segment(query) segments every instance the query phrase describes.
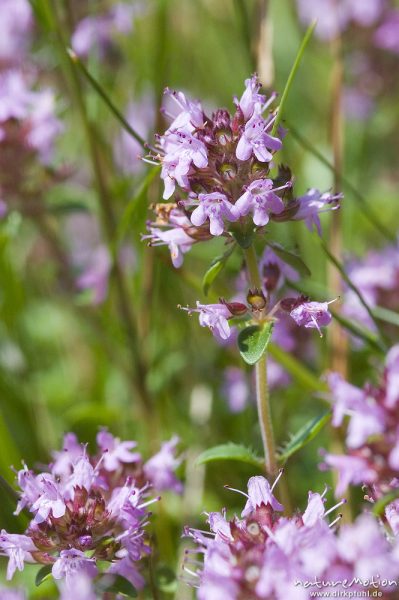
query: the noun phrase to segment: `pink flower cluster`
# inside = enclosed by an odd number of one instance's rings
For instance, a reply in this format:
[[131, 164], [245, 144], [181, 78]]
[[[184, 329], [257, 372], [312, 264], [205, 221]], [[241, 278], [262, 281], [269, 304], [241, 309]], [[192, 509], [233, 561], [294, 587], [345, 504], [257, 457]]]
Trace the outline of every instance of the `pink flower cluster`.
[[[337, 495], [343, 495], [349, 485], [365, 485], [367, 490], [367, 499], [374, 502], [385, 496], [388, 492], [399, 491], [399, 345], [395, 345], [387, 354], [384, 373], [378, 386], [367, 384], [361, 389], [346, 382], [340, 375], [333, 373], [328, 377], [333, 406], [333, 417], [332, 424], [337, 427], [343, 424], [344, 418], [348, 415], [348, 424], [346, 438], [347, 451], [344, 455], [325, 454], [322, 468], [328, 467], [338, 471], [339, 479], [336, 491]], [[394, 533], [399, 535], [399, 502], [395, 501], [386, 508], [386, 517]]]
[[[379, 306], [390, 310], [397, 311], [399, 307], [398, 295], [399, 285], [399, 245], [390, 245], [380, 250], [373, 250], [368, 252], [365, 257], [360, 260], [352, 260], [348, 262], [347, 269], [348, 276], [358, 289], [369, 306], [373, 308]], [[370, 316], [356, 294], [352, 290], [347, 290], [344, 297], [343, 308], [345, 315], [374, 331], [375, 325]]]
[[[275, 178], [271, 175], [274, 154], [283, 147], [281, 139], [272, 133], [275, 115], [268, 111], [275, 98], [275, 93], [267, 100], [265, 95], [260, 93], [260, 83], [255, 75], [245, 81], [245, 90], [240, 99], [235, 99], [235, 111], [232, 116], [226, 109], [217, 109], [210, 118], [205, 114], [199, 101], [188, 100], [183, 93], [167, 89], [165, 93], [175, 101], [179, 111], [164, 135], [158, 137], [152, 160], [162, 165], [161, 177], [164, 183], [164, 199], [169, 200], [174, 196], [175, 202], [155, 206], [157, 220], [148, 224], [149, 234], [142, 237], [149, 240], [150, 245], [167, 245], [170, 249], [174, 266], [181, 266], [184, 255], [195, 242], [204, 241], [216, 236], [230, 237], [241, 231], [246, 231], [251, 228], [261, 232], [271, 219], [281, 221], [292, 219], [304, 220], [311, 229], [314, 225], [320, 231], [319, 212], [338, 208], [339, 195], [323, 194], [313, 189], [299, 199], [292, 196], [292, 178], [289, 169], [280, 168]], [[280, 129], [280, 137], [284, 132]]]
[[[171, 490], [178, 493], [182, 492], [182, 484], [176, 477], [174, 472], [181, 462], [175, 455], [178, 441], [176, 437], [162, 445], [161, 451], [144, 463], [136, 448], [136, 442], [116, 439], [105, 429], [97, 434], [97, 453], [93, 456], [88, 455], [86, 447], [79, 443], [75, 435], [70, 433], [65, 436], [63, 450], [54, 454], [54, 459], [47, 471], [37, 474], [25, 467], [18, 472], [18, 482], [21, 492], [15, 515], [27, 510], [33, 515], [25, 534], [12, 534], [3, 530], [0, 535], [0, 552], [9, 557], [7, 578], [11, 579], [17, 569], [22, 571], [26, 562], [50, 565], [53, 579], [65, 581], [63, 585], [70, 595], [78, 575], [90, 580], [100, 577], [100, 572], [125, 577], [136, 587], [143, 587], [144, 581], [139, 569], [141, 559], [150, 553], [145, 530], [150, 515], [146, 508], [160, 498], [151, 498], [152, 491]], [[99, 561], [108, 563], [108, 568], [99, 567]]]
[[[373, 577], [386, 598], [395, 597], [399, 567], [399, 548], [394, 544], [390, 544], [377, 522], [371, 515], [363, 514], [351, 525], [344, 525], [337, 534], [335, 528], [340, 516], [329, 522], [329, 517], [344, 501], [326, 511], [325, 494], [309, 492], [308, 504], [304, 512], [299, 512], [290, 517], [282, 516], [283, 507], [273, 495], [273, 488], [265, 478], [257, 476], [249, 478], [247, 495], [241, 492], [247, 499], [240, 518], [227, 519], [226, 512], [208, 514], [209, 532], [187, 528], [186, 533], [196, 542], [197, 548], [187, 552], [185, 569], [189, 576], [189, 583], [197, 587], [199, 600], [241, 599], [308, 600], [320, 589], [326, 592], [349, 590], [365, 593]], [[198, 555], [203, 556], [203, 565], [199, 566]]]

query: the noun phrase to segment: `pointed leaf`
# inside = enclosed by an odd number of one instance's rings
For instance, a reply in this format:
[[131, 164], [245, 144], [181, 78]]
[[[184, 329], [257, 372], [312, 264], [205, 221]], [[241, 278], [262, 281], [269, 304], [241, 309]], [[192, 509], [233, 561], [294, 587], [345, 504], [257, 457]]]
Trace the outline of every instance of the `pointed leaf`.
[[216, 258], [212, 261], [211, 265], [205, 274], [202, 281], [202, 286], [204, 294], [207, 295], [210, 288], [213, 283], [226, 264], [228, 259], [234, 250], [235, 246], [234, 243], [223, 255]]
[[254, 230], [253, 228], [246, 230], [237, 227], [237, 228], [232, 229], [232, 235], [235, 240], [242, 249], [248, 249], [251, 245], [253, 241], [254, 234]]
[[311, 420], [307, 423], [295, 434], [291, 438], [278, 457], [280, 461], [285, 462], [288, 458], [301, 449], [314, 438], [331, 418], [331, 411], [329, 410]]
[[38, 571], [35, 578], [35, 582], [36, 586], [40, 586], [43, 582], [51, 576], [52, 566], [53, 565], [45, 565]]
[[199, 456], [196, 461], [197, 466], [205, 463], [224, 460], [229, 460], [243, 462], [262, 468], [264, 465], [263, 459], [255, 454], [252, 450], [244, 446], [233, 443], [228, 443], [208, 449], [201, 454]]
[[311, 275], [311, 271], [300, 257], [294, 252], [286, 249], [278, 243], [269, 243], [268, 245], [272, 248], [276, 255], [280, 258], [286, 263], [292, 267], [303, 277], [308, 277]]
[[241, 356], [247, 364], [254, 365], [261, 359], [268, 346], [271, 337], [273, 326], [273, 322], [268, 322], [261, 325], [251, 325], [241, 330], [238, 336], [238, 346]]

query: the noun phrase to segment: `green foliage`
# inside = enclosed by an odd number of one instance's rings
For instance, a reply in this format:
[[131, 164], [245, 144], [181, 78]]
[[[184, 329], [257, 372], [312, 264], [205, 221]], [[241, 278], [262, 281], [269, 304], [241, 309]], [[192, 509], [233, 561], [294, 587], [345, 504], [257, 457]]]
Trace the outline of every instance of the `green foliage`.
[[218, 276], [223, 270], [226, 265], [227, 261], [236, 247], [232, 245], [226, 251], [223, 255], [217, 257], [212, 261], [211, 265], [204, 275], [202, 282], [202, 286], [205, 296], [207, 295], [210, 288]]
[[291, 456], [302, 449], [307, 444], [315, 438], [316, 436], [328, 422], [331, 417], [331, 411], [326, 411], [305, 424], [301, 429], [291, 436], [288, 442], [283, 447], [278, 457], [281, 462], [285, 462]]
[[251, 450], [243, 445], [232, 443], [227, 443], [207, 449], [197, 458], [196, 463], [199, 465], [217, 461], [236, 461], [250, 464], [261, 469], [264, 464], [263, 459], [259, 457]]
[[251, 325], [242, 329], [239, 333], [237, 341], [240, 354], [243, 359], [247, 364], [252, 365], [256, 364], [263, 356], [267, 348], [271, 338], [273, 327], [273, 322], [266, 322], [258, 325]]

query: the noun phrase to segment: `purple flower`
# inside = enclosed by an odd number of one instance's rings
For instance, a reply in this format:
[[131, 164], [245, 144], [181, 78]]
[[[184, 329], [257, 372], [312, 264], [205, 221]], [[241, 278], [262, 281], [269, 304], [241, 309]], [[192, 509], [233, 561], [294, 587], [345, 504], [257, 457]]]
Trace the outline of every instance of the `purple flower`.
[[21, 73], [16, 70], [9, 70], [4, 72], [0, 73], [0, 123], [4, 123], [10, 119], [16, 119], [21, 120], [28, 117], [30, 103], [32, 96]]
[[[162, 230], [159, 228], [150, 226], [149, 228], [150, 234], [142, 236], [142, 239], [148, 239], [151, 246], [156, 246], [167, 245], [170, 251], [173, 266], [178, 269], [183, 264], [184, 256], [191, 248], [195, 240], [188, 235], [182, 227], [176, 227], [166, 230]], [[189, 221], [187, 225], [191, 225]]]
[[241, 517], [246, 517], [250, 515], [262, 506], [270, 506], [273, 510], [280, 511], [284, 510], [284, 508], [277, 500], [272, 493], [273, 489], [270, 485], [267, 479], [261, 476], [250, 477], [248, 484], [248, 499], [242, 513]]
[[215, 336], [225, 340], [229, 338], [231, 332], [228, 319], [232, 317], [232, 314], [225, 304], [201, 304], [198, 300], [196, 303], [197, 308], [191, 308], [179, 307], [183, 310], [186, 310], [190, 315], [195, 312], [199, 312], [199, 320], [200, 326], [209, 328]]
[[392, 10], [387, 14], [382, 23], [375, 32], [374, 37], [374, 42], [377, 47], [390, 51], [396, 54], [399, 54], [399, 10]]
[[180, 440], [176, 435], [171, 440], [163, 443], [160, 451], [147, 461], [144, 465], [144, 472], [149, 481], [154, 485], [155, 489], [160, 491], [165, 490], [171, 490], [179, 494], [183, 491], [183, 485], [176, 477], [174, 472], [181, 463], [181, 459], [175, 457], [176, 448]]
[[385, 403], [388, 408], [396, 408], [399, 402], [399, 343], [391, 348], [387, 355], [386, 360], [385, 382], [386, 384], [386, 398]]
[[203, 193], [198, 195], [199, 204], [194, 210], [191, 215], [191, 222], [196, 226], [200, 226], [204, 224], [207, 219], [209, 219], [210, 227], [210, 233], [215, 236], [218, 236], [222, 234], [224, 230], [224, 218], [230, 221], [236, 221], [238, 217], [234, 209], [235, 208], [229, 201], [226, 195], [219, 192], [212, 192], [214, 193], [207, 194]]
[[188, 130], [192, 132], [196, 129], [201, 129], [204, 124], [204, 114], [200, 101], [187, 99], [184, 93], [180, 91], [176, 91], [166, 88], [164, 92], [166, 97], [171, 99], [177, 108], [177, 112], [176, 116], [171, 116], [166, 110], [162, 111], [173, 119], [173, 120], [167, 132], [173, 132], [179, 129]]
[[207, 149], [204, 143], [195, 137], [190, 132], [180, 131], [167, 133], [160, 139], [162, 148], [165, 154], [162, 160], [162, 164], [161, 177], [164, 181], [165, 187], [163, 197], [165, 199], [169, 199], [175, 191], [176, 182], [183, 189], [189, 189], [189, 185], [188, 174], [192, 164], [199, 168], [203, 168], [207, 166], [208, 162]]
[[78, 288], [82, 290], [90, 290], [92, 293], [92, 303], [95, 305], [101, 304], [107, 298], [109, 276], [112, 265], [111, 258], [108, 250], [105, 245], [99, 245], [92, 253], [90, 262], [85, 269], [79, 276], [76, 283]]
[[262, 112], [266, 97], [262, 94], [259, 94], [259, 89], [262, 87], [256, 74], [245, 80], [245, 90], [238, 103], [238, 105], [242, 112], [245, 120], [248, 120], [254, 113], [259, 114]]
[[143, 12], [143, 5], [137, 4], [117, 3], [105, 14], [93, 16], [87, 16], [79, 22], [73, 34], [71, 42], [72, 48], [80, 57], [87, 57], [94, 49], [102, 58], [112, 46], [112, 41], [116, 34], [129, 34], [133, 28], [134, 18]]
[[[123, 173], [128, 176], [132, 174], [136, 174], [143, 170], [144, 164], [141, 158], [142, 149], [140, 144], [125, 130], [122, 130], [115, 142], [113, 150], [116, 163]], [[130, 126], [134, 128], [145, 140], [154, 126], [155, 120], [155, 102], [152, 94], [147, 92], [139, 100], [129, 103], [127, 109], [125, 117]]]
[[66, 477], [70, 475], [74, 465], [84, 452], [84, 447], [79, 442], [76, 435], [73, 433], [66, 433], [64, 437], [62, 450], [53, 452], [54, 459], [51, 470], [53, 475], [61, 477]]
[[64, 582], [60, 585], [61, 591], [60, 600], [77, 600], [98, 600], [90, 577], [88, 577], [84, 570], [82, 571], [77, 571], [73, 577], [69, 578], [68, 583]]
[[2, 529], [0, 536], [0, 548], [1, 554], [9, 557], [9, 560], [7, 570], [7, 580], [11, 580], [16, 570], [22, 571], [24, 567], [24, 561], [32, 561], [31, 552], [38, 550], [31, 540], [28, 536], [16, 534], [10, 534], [3, 530]]
[[395, 501], [389, 504], [388, 505], [385, 510], [385, 515], [388, 523], [391, 529], [395, 536], [399, 536], [399, 500], [395, 500]]
[[47, 520], [48, 517], [51, 516], [56, 519], [64, 516], [66, 509], [65, 501], [61, 493], [58, 483], [48, 474], [43, 474], [37, 477], [40, 484], [41, 492], [39, 498], [31, 505], [31, 511], [35, 514], [34, 523], [39, 524]]
[[333, 417], [332, 422], [333, 426], [337, 427], [341, 425], [345, 414], [349, 414], [350, 410], [356, 410], [364, 404], [365, 400], [365, 394], [363, 390], [352, 385], [345, 381], [339, 373], [330, 373], [327, 378], [329, 387], [333, 398]]
[[34, 474], [25, 464], [23, 469], [19, 470], [17, 476], [19, 488], [23, 491], [20, 494], [20, 499], [14, 514], [18, 515], [25, 507], [33, 504], [40, 496], [42, 492], [42, 489], [39, 477]]
[[246, 406], [249, 399], [249, 387], [242, 369], [235, 367], [229, 367], [224, 372], [224, 382], [222, 390], [222, 393], [226, 396], [230, 410], [234, 413], [240, 413]]
[[367, 27], [373, 24], [378, 18], [383, 8], [384, 0], [297, 0], [299, 15], [302, 21], [309, 25], [313, 20], [317, 20], [316, 33], [322, 39], [328, 41], [336, 37], [348, 27], [351, 21], [363, 27]]
[[73, 466], [72, 474], [68, 477], [66, 485], [63, 486], [63, 494], [64, 498], [74, 498], [76, 488], [83, 489], [89, 492], [96, 480], [96, 475], [95, 470], [91, 464], [86, 454], [83, 454], [76, 462]]
[[341, 529], [338, 536], [338, 551], [341, 558], [346, 562], [354, 564], [354, 576], [364, 580], [369, 579], [370, 574], [377, 573], [381, 579], [396, 579], [398, 570], [398, 561], [393, 559], [392, 551], [392, 547], [386, 539], [381, 534], [381, 530], [376, 519], [370, 515], [364, 514], [359, 516], [355, 523], [350, 525], [344, 525]]
[[375, 401], [372, 397], [368, 397], [364, 391], [349, 384], [337, 373], [333, 373], [328, 377], [328, 381], [332, 394], [334, 403], [332, 424], [335, 426], [341, 425], [344, 414], [349, 414], [351, 417], [348, 429], [348, 433], [346, 442], [349, 448], [359, 448], [371, 435], [377, 435], [383, 432], [385, 428], [385, 414], [383, 409], [377, 405]]
[[238, 198], [233, 208], [233, 212], [237, 217], [246, 216], [249, 212], [253, 212], [253, 220], [255, 225], [260, 226], [266, 225], [269, 221], [269, 216], [271, 213], [280, 214], [284, 209], [284, 204], [280, 197], [275, 194], [276, 189], [273, 189], [273, 181], [270, 179], [259, 179], [254, 181], [247, 187], [245, 192]]
[[295, 220], [304, 220], [306, 225], [311, 232], [314, 226], [321, 237], [321, 226], [319, 214], [331, 210], [335, 210], [339, 208], [339, 201], [343, 195], [339, 194], [322, 193], [315, 189], [311, 189], [303, 196], [298, 198], [299, 203], [299, 207], [294, 217]]
[[270, 162], [273, 157], [271, 151], [277, 151], [281, 149], [282, 145], [281, 140], [267, 133], [266, 130], [270, 128], [272, 121], [266, 122], [260, 115], [254, 114], [246, 124], [243, 132], [236, 149], [236, 156], [239, 160], [244, 161], [248, 160], [253, 153], [260, 162]]
[[0, 61], [8, 65], [14, 64], [22, 59], [27, 46], [27, 42], [29, 39], [29, 34], [33, 23], [31, 6], [28, 0], [2, 0], [1, 4], [2, 16], [0, 20]]
[[60, 552], [60, 556], [53, 565], [52, 570], [52, 574], [55, 579], [65, 579], [67, 587], [73, 586], [73, 581], [77, 574], [83, 573], [92, 580], [97, 575], [98, 571], [96, 566], [95, 559], [89, 558], [81, 551], [72, 548], [68, 550], [63, 550]]
[[320, 327], [328, 326], [332, 320], [332, 316], [328, 309], [329, 304], [334, 301], [328, 302], [302, 302], [291, 311], [290, 314], [291, 318], [296, 322], [298, 326], [303, 326], [306, 328], [316, 328], [322, 338], [322, 333]]
[[114, 471], [124, 464], [137, 462], [141, 459], [141, 455], [137, 452], [133, 453], [130, 451], [137, 446], [137, 443], [132, 441], [126, 441], [122, 442], [107, 431], [102, 429], [97, 435], [97, 444], [104, 454], [103, 455], [103, 462], [104, 468], [108, 471]]
[[[26, 600], [26, 596], [24, 591], [23, 590], [7, 588], [1, 588], [0, 591], [0, 600]], [[88, 597], [87, 600], [91, 600]], [[83, 599], [81, 600], [85, 600], [87, 599]]]
[[324, 463], [320, 466], [324, 469], [326, 465], [331, 468], [335, 469], [338, 473], [339, 478], [336, 490], [336, 495], [341, 496], [344, 494], [350, 484], [357, 485], [366, 483], [371, 484], [375, 482], [378, 476], [373, 468], [369, 464], [367, 460], [361, 456], [351, 455], [340, 455], [324, 454]]
[[134, 587], [140, 589], [144, 586], [145, 582], [144, 578], [139, 572], [133, 561], [131, 560], [129, 556], [125, 556], [119, 560], [111, 564], [111, 565], [107, 572], [108, 573], [121, 576], [128, 580]]
[[62, 132], [64, 128], [62, 124], [55, 115], [55, 98], [53, 92], [47, 89], [35, 93], [32, 99], [32, 106], [29, 119], [30, 125], [30, 130], [27, 139], [28, 143], [38, 151], [40, 160], [47, 165], [52, 159], [54, 148], [54, 142], [57, 136]]

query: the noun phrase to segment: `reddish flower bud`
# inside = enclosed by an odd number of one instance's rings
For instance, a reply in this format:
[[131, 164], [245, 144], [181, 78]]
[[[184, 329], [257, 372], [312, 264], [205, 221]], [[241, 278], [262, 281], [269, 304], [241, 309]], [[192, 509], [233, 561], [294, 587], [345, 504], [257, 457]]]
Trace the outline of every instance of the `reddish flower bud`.
[[220, 303], [226, 306], [233, 316], [242, 316], [248, 312], [248, 308], [245, 304], [238, 302], [228, 302], [222, 298], [220, 298]]

